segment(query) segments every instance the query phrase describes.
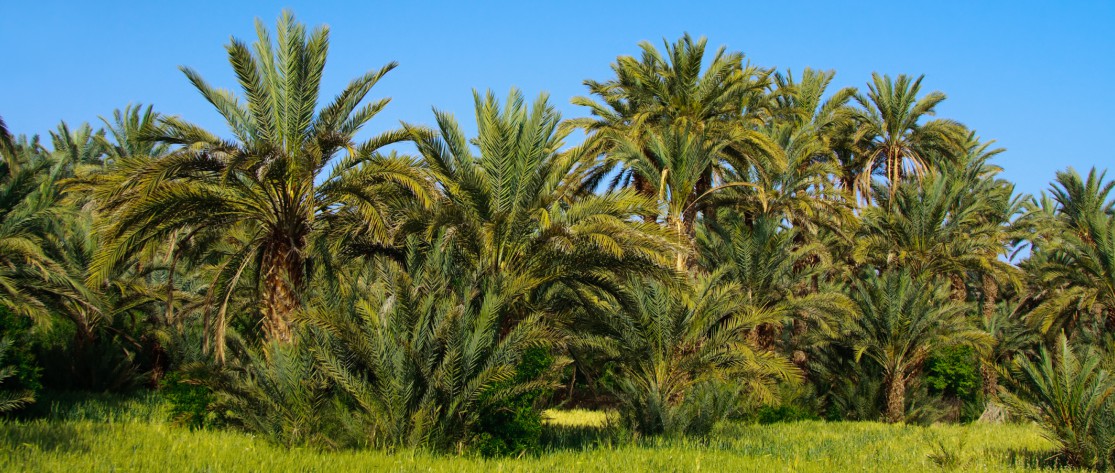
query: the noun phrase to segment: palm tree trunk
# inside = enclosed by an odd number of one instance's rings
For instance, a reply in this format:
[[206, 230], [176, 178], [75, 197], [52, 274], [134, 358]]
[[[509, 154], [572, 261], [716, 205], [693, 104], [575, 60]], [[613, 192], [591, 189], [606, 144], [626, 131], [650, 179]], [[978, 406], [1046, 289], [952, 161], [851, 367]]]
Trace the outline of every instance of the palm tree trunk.
[[[632, 186], [638, 194], [648, 197], [654, 197], [657, 193], [654, 185], [650, 181], [640, 174], [634, 172]], [[653, 213], [641, 215], [646, 223], [652, 223], [657, 222], [657, 215]]]
[[984, 274], [982, 278], [982, 287], [984, 298], [984, 302], [982, 310], [982, 314], [985, 321], [989, 320], [993, 317], [996, 307], [998, 292], [998, 285], [994, 278], [988, 274]]
[[962, 302], [967, 299], [967, 290], [966, 285], [962, 276], [958, 274], [951, 274], [950, 277], [952, 289], [951, 299], [955, 301]]
[[892, 373], [889, 383], [886, 399], [887, 403], [886, 418], [888, 422], [895, 423], [903, 421], [905, 417], [904, 407], [905, 399], [905, 377], [903, 371], [899, 369]]
[[300, 307], [300, 299], [299, 295], [302, 277], [302, 258], [298, 250], [292, 247], [288, 242], [280, 240], [280, 242], [269, 246], [265, 251], [262, 267], [264, 273], [262, 294], [263, 310], [263, 326], [268, 339], [282, 343], [290, 343], [293, 339], [291, 325], [293, 313]]

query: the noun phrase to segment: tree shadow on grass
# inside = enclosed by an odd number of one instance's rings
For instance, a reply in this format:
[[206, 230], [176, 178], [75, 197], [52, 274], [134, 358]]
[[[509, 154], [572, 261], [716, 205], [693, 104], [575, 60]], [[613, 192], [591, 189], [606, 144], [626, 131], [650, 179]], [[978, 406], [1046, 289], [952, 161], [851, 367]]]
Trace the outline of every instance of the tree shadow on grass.
[[620, 434], [619, 430], [613, 427], [603, 426], [550, 425], [549, 425], [543, 427], [541, 442], [544, 451], [584, 451], [606, 446], [616, 446]]
[[1023, 449], [989, 449], [986, 454], [993, 455], [998, 455], [1002, 457], [1005, 464], [1015, 467], [1022, 468], [1045, 469], [1064, 469], [1070, 467], [1056, 451]]
[[0, 450], [11, 452], [27, 451], [50, 452], [74, 452], [85, 453], [90, 451], [90, 446], [88, 442], [89, 432], [83, 432], [73, 425], [67, 423], [38, 421], [29, 423], [14, 423], [0, 426]]

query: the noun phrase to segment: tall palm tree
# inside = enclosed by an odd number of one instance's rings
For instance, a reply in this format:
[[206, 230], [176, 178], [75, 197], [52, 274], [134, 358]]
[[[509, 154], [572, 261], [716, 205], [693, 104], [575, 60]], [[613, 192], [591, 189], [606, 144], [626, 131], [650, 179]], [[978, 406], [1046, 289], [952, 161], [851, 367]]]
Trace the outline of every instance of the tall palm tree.
[[986, 334], [974, 327], [965, 315], [966, 306], [948, 299], [948, 285], [934, 284], [929, 278], [913, 276], [909, 270], [893, 271], [880, 274], [868, 269], [854, 285], [852, 297], [859, 309], [859, 314], [842, 322], [835, 342], [850, 347], [858, 363], [864, 357], [882, 368], [886, 395], [886, 421], [901, 422], [905, 416], [905, 395], [907, 384], [933, 349], [962, 344], [984, 346], [991, 341]]
[[[243, 102], [229, 91], [213, 88], [194, 70], [182, 67], [186, 77], [226, 120], [233, 138], [227, 140], [173, 116], [163, 119], [164, 127], [148, 138], [180, 147], [160, 160], [121, 160], [116, 171], [128, 176], [113, 193], [100, 196], [106, 216], [102, 232], [108, 243], [98, 252], [93, 282], [103, 281], [109, 272], [129, 254], [178, 232], [211, 231], [241, 227], [250, 235], [234, 255], [225, 262], [232, 289], [251, 265], [259, 268], [255, 284], [261, 294], [262, 325], [267, 338], [283, 343], [293, 340], [292, 315], [302, 306], [301, 297], [311, 265], [329, 265], [326, 247], [346, 232], [360, 231], [385, 240], [394, 226], [383, 195], [405, 194], [424, 200], [428, 194], [427, 181], [410, 159], [381, 155], [379, 147], [405, 138], [402, 132], [389, 132], [358, 143], [354, 135], [389, 102], [385, 99], [360, 105], [375, 84], [395, 63], [356, 78], [328, 104], [318, 108], [320, 85], [328, 49], [328, 28], [320, 27], [308, 33], [287, 11], [278, 19], [278, 40], [275, 44], [260, 20], [256, 23], [258, 39], [252, 47], [234, 38], [227, 47], [230, 62], [244, 95]], [[358, 230], [348, 224], [355, 219], [364, 223]], [[214, 299], [228, 300], [223, 294]]]
[[[605, 82], [585, 81], [590, 92], [600, 98], [599, 102], [587, 97], [576, 97], [572, 103], [588, 107], [593, 117], [572, 120], [568, 123], [589, 133], [587, 145], [590, 156], [602, 156], [587, 182], [592, 186], [608, 175], [612, 175], [612, 186], [631, 186], [647, 197], [662, 193], [657, 183], [665, 169], [661, 164], [670, 158], [658, 156], [653, 148], [655, 141], [683, 131], [694, 136], [679, 141], [700, 138], [716, 153], [701, 161], [692, 190], [686, 194], [702, 195], [724, 182], [722, 171], [733, 169], [742, 174], [748, 170], [778, 168], [782, 165], [780, 150], [759, 130], [767, 107], [765, 90], [771, 72], [743, 63], [742, 53], [727, 53], [722, 46], [704, 66], [707, 40], [686, 35], [673, 44], [665, 44], [662, 53], [646, 42], [641, 44], [642, 58], [620, 56], [612, 67], [617, 78]], [[708, 201], [692, 207], [686, 218], [691, 221]]]
[[890, 194], [894, 194], [910, 173], [920, 176], [932, 169], [939, 155], [950, 156], [956, 148], [956, 141], [962, 137], [963, 126], [954, 121], [946, 119], [925, 120], [935, 114], [936, 107], [947, 98], [942, 92], [932, 92], [919, 98], [923, 76], [913, 78], [902, 74], [892, 80], [890, 76], [874, 73], [866, 95], [858, 94], [855, 98], [860, 106], [855, 140], [863, 165], [855, 186], [861, 196], [869, 200], [872, 196], [872, 183], [875, 172], [880, 171], [887, 180]]
[[449, 232], [451, 244], [455, 245], [486, 284], [495, 285], [506, 300], [507, 316], [501, 323], [510, 328], [524, 314], [536, 310], [549, 311], [558, 288], [615, 291], [622, 280], [634, 272], [665, 275], [677, 244], [657, 224], [632, 221], [632, 216], [653, 212], [652, 202], [630, 190], [600, 194], [583, 195], [579, 190], [585, 171], [581, 148], [561, 151], [568, 131], [559, 131], [560, 116], [542, 95], [528, 108], [520, 91], [513, 90], [503, 106], [491, 93], [475, 95], [478, 136], [472, 140], [480, 154], [475, 154], [452, 115], [436, 112], [438, 131], [412, 126], [407, 127], [443, 194], [437, 204], [408, 226], [430, 238], [441, 232]]

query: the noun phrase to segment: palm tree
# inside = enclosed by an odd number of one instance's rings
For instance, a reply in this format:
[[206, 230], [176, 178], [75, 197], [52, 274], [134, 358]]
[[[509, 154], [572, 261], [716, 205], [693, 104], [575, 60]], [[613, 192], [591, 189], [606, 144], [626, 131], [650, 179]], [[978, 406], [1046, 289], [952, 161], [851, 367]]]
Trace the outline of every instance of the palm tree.
[[[739, 214], [729, 213], [724, 209], [715, 226], [710, 226], [699, 234], [702, 268], [715, 268], [724, 273], [724, 279], [739, 285], [740, 292], [738, 298], [743, 307], [773, 315], [778, 324], [784, 324], [792, 329], [802, 329], [810, 325], [824, 325], [828, 319], [838, 314], [850, 314], [854, 310], [847, 296], [822, 284], [826, 272], [830, 270], [831, 256], [826, 246], [818, 242], [803, 243], [800, 237], [801, 229], [794, 227], [783, 227], [781, 220], [776, 217], [759, 216], [747, 225]], [[778, 330], [778, 325], [773, 324], [762, 329], [773, 328]], [[770, 341], [755, 337], [763, 345]], [[794, 353], [796, 361], [802, 361], [799, 353]]]
[[920, 177], [933, 168], [936, 159], [950, 156], [956, 148], [956, 141], [963, 131], [963, 126], [954, 121], [945, 119], [925, 120], [925, 117], [934, 115], [936, 107], [947, 97], [941, 92], [933, 92], [919, 98], [922, 76], [915, 79], [902, 74], [893, 80], [888, 76], [874, 73], [866, 95], [859, 94], [855, 97], [861, 108], [857, 118], [859, 124], [854, 140], [864, 163], [855, 186], [859, 194], [869, 201], [872, 196], [872, 180], [876, 171], [880, 170], [887, 180], [891, 196], [910, 173]]
[[[225, 119], [234, 138], [229, 141], [173, 116], [163, 119], [164, 128], [148, 138], [180, 147], [162, 159], [122, 159], [115, 171], [128, 176], [111, 195], [101, 196], [106, 222], [102, 231], [107, 241], [98, 254], [92, 281], [99, 284], [128, 255], [153, 242], [163, 242], [177, 232], [218, 231], [241, 226], [250, 236], [225, 264], [234, 288], [251, 265], [259, 265], [255, 284], [261, 293], [262, 325], [267, 338], [286, 344], [293, 339], [292, 316], [302, 305], [301, 297], [311, 265], [328, 265], [327, 242], [337, 243], [345, 233], [358, 231], [386, 241], [393, 225], [385, 196], [407, 195], [422, 201], [429, 193], [426, 178], [409, 159], [379, 154], [379, 147], [405, 138], [402, 132], [389, 132], [358, 143], [354, 135], [388, 103], [387, 99], [360, 105], [376, 82], [396, 65], [392, 63], [353, 80], [333, 101], [318, 109], [318, 96], [328, 48], [328, 30], [322, 27], [307, 33], [288, 11], [278, 21], [278, 43], [274, 44], [262, 22], [256, 21], [258, 39], [252, 48], [234, 38], [227, 47], [230, 62], [245, 96], [243, 103], [233, 93], [211, 87], [193, 69], [181, 68], [191, 82]], [[355, 219], [362, 223], [358, 229], [351, 224]], [[213, 299], [228, 300], [222, 293]]]
[[[620, 400], [621, 416], [639, 432], [647, 434], [674, 433], [704, 433], [717, 418], [704, 419], [719, 410], [721, 416], [732, 412], [714, 405], [733, 401], [729, 399], [715, 399], [720, 395], [733, 393], [722, 386], [718, 390], [709, 384], [724, 380], [728, 387], [743, 388], [756, 399], [768, 400], [772, 397], [771, 386], [777, 382], [798, 379], [799, 373], [788, 361], [749, 342], [748, 333], [762, 325], [779, 321], [781, 314], [746, 304], [738, 295], [744, 290], [741, 286], [724, 278], [722, 274], [692, 275], [681, 288], [651, 281], [630, 286], [630, 294], [609, 316], [599, 317], [602, 332], [608, 339], [606, 347], [619, 367], [618, 378], [611, 388]], [[713, 388], [711, 396], [703, 396], [702, 388]]]
[[1007, 389], [1001, 389], [1001, 396], [1014, 413], [1043, 427], [1049, 439], [1061, 446], [1061, 453], [1071, 465], [1100, 469], [1111, 468], [1115, 463], [1115, 382], [1115, 376], [1100, 366], [1100, 357], [1087, 353], [1076, 353], [1070, 346], [1067, 338], [1062, 334], [1057, 340], [1054, 353], [1043, 347], [1036, 361], [1019, 356], [1006, 372]]
[[926, 277], [916, 277], [908, 270], [885, 272], [880, 275], [869, 269], [854, 285], [851, 295], [859, 310], [859, 314], [841, 322], [835, 343], [848, 346], [858, 362], [865, 357], [882, 369], [886, 390], [886, 421], [901, 422], [905, 416], [905, 395], [907, 384], [933, 349], [961, 344], [980, 346], [990, 343], [989, 337], [972, 325], [965, 315], [966, 306], [949, 300], [947, 285], [935, 284]]
[[927, 177], [919, 186], [913, 183], [901, 184], [892, 195], [879, 195], [879, 206], [866, 209], [863, 213], [863, 224], [859, 232], [855, 255], [857, 261], [881, 268], [908, 268], [912, 273], [948, 276], [952, 282], [954, 297], [961, 301], [967, 298], [965, 278], [969, 272], [1007, 277], [1012, 274], [1013, 269], [998, 257], [1005, 252], [1002, 222], [987, 220], [989, 199], [969, 199], [965, 197], [970, 190], [969, 182], [944, 175]]
[[486, 283], [498, 287], [509, 313], [501, 322], [506, 329], [527, 313], [537, 310], [548, 312], [561, 288], [589, 291], [600, 290], [614, 292], [628, 275], [636, 272], [666, 276], [669, 258], [677, 246], [658, 224], [632, 221], [632, 216], [653, 212], [652, 202], [629, 190], [602, 194], [583, 195], [579, 190], [585, 169], [580, 147], [561, 152], [568, 131], [559, 131], [560, 117], [543, 95], [530, 107], [525, 105], [522, 94], [514, 89], [503, 106], [492, 94], [474, 94], [479, 135], [472, 142], [478, 147], [479, 155], [474, 153], [452, 115], [436, 113], [438, 131], [407, 126], [443, 194], [439, 202], [407, 227], [430, 238], [444, 232]]
[[[1032, 258], [1041, 285], [1049, 289], [1042, 302], [1029, 316], [1040, 325], [1042, 333], [1055, 334], [1063, 330], [1070, 333], [1079, 326], [1102, 331], [1104, 326], [1115, 320], [1115, 200], [1109, 196], [1115, 186], [1115, 182], [1104, 180], [1104, 173], [1093, 169], [1085, 180], [1073, 170], [1058, 172], [1051, 194], [1045, 205], [1032, 210], [1031, 219], [1036, 225], [1045, 227], [1036, 239]], [[1079, 320], [1081, 316], [1086, 316], [1081, 325]]]
[[480, 287], [484, 281], [474, 269], [459, 267], [458, 253], [442, 233], [431, 242], [423, 242], [415, 237], [409, 238], [404, 267], [389, 261], [366, 267], [340, 301], [323, 297], [308, 314], [313, 324], [322, 330], [317, 338], [319, 358], [325, 374], [354, 399], [360, 421], [366, 422], [366, 441], [378, 446], [431, 447], [444, 450], [474, 441], [483, 417], [506, 406], [507, 397], [542, 388], [552, 388], [553, 378], [549, 372], [524, 374], [518, 369], [527, 351], [534, 349], [548, 350], [557, 340], [557, 333], [542, 312], [533, 312], [517, 322], [514, 327], [504, 331], [501, 325], [508, 299], [492, 288]]
[[[600, 98], [600, 103], [588, 97], [576, 97], [572, 103], [588, 107], [594, 117], [570, 120], [569, 125], [585, 130], [590, 136], [586, 145], [590, 156], [602, 156], [587, 181], [590, 188], [607, 175], [613, 174], [612, 187], [631, 186], [644, 195], [666, 197], [658, 183], [666, 170], [662, 163], [678, 159], [657, 155], [655, 146], [661, 147], [663, 139], [677, 143], [698, 139], [708, 144], [711, 156], [697, 156], [698, 163], [685, 163], [685, 167], [693, 168], [695, 179], [686, 195], [701, 196], [726, 181], [722, 175], [727, 169], [742, 174], [753, 169], [778, 169], [783, 164], [779, 150], [760, 130], [767, 105], [765, 90], [771, 72], [743, 64], [743, 55], [719, 49], [704, 68], [706, 41], [686, 35], [673, 44], [665, 44], [663, 53], [644, 41], [640, 59], [621, 55], [612, 67], [617, 78], [604, 82], [586, 81], [589, 91]], [[682, 219], [690, 228], [697, 213], [712, 201], [704, 200], [695, 205], [685, 202], [677, 205], [690, 208]]]
[[0, 166], [0, 303], [15, 314], [46, 320], [53, 299], [72, 295], [72, 285], [51, 254], [49, 236], [58, 228], [63, 211], [59, 204], [60, 197], [57, 184], [64, 174], [64, 166], [57, 164], [51, 154], [39, 142], [37, 137], [12, 140], [10, 136], [4, 136], [4, 143], [0, 152], [3, 156]]

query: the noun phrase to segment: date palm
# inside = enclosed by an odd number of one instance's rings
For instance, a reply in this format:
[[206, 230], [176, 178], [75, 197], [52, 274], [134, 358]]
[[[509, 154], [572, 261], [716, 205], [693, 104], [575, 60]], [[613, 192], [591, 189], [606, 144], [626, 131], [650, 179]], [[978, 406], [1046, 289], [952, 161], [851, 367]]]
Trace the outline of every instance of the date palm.
[[1085, 179], [1071, 169], [1058, 173], [1051, 194], [1044, 208], [1035, 208], [1030, 218], [1046, 228], [1041, 231], [1046, 237], [1039, 237], [1034, 249], [1037, 273], [1041, 284], [1049, 290], [1043, 301], [1030, 315], [1040, 326], [1043, 333], [1055, 334], [1062, 330], [1072, 331], [1078, 327], [1101, 329], [1115, 321], [1115, 199], [1110, 198], [1115, 182], [1104, 180], [1105, 173], [1092, 169]]
[[936, 348], [964, 344], [982, 347], [990, 343], [988, 335], [974, 327], [965, 315], [966, 306], [948, 299], [948, 284], [938, 284], [925, 277], [915, 277], [909, 270], [893, 271], [880, 274], [868, 269], [855, 284], [851, 295], [859, 310], [858, 314], [841, 322], [836, 342], [851, 349], [857, 363], [865, 358], [881, 368], [884, 378], [886, 404], [885, 417], [888, 422], [899, 422], [905, 418], [905, 396], [907, 384], [929, 354]]
[[430, 238], [444, 231], [485, 283], [495, 285], [506, 300], [507, 316], [501, 323], [510, 328], [524, 313], [548, 309], [557, 287], [613, 291], [626, 274], [636, 271], [661, 275], [668, 271], [670, 255], [677, 246], [658, 224], [632, 221], [632, 216], [653, 212], [652, 202], [631, 190], [583, 195], [579, 190], [585, 170], [581, 147], [561, 152], [568, 131], [559, 131], [560, 116], [542, 95], [531, 107], [525, 104], [521, 92], [513, 90], [503, 105], [490, 93], [475, 96], [478, 135], [472, 142], [480, 153], [476, 155], [452, 115], [436, 113], [437, 131], [408, 125], [408, 129], [443, 194], [431, 210], [408, 225]]
[[277, 24], [278, 38], [274, 42], [261, 22], [256, 23], [258, 38], [252, 47], [234, 38], [227, 47], [229, 60], [244, 96], [243, 101], [231, 92], [210, 86], [194, 69], [182, 67], [185, 76], [226, 121], [233, 138], [227, 140], [176, 117], [168, 117], [149, 138], [178, 147], [163, 159], [121, 159], [116, 171], [127, 176], [111, 194], [101, 196], [102, 208], [111, 209], [102, 232], [108, 243], [98, 252], [93, 282], [102, 282], [116, 265], [151, 242], [163, 242], [177, 232], [244, 230], [248, 236], [228, 260], [233, 288], [251, 265], [259, 268], [254, 283], [261, 294], [262, 327], [268, 339], [284, 343], [293, 341], [292, 316], [299, 309], [310, 266], [329, 264], [328, 243], [336, 244], [348, 232], [362, 232], [378, 239], [387, 239], [393, 225], [387, 203], [402, 194], [423, 200], [428, 192], [425, 178], [409, 159], [381, 155], [378, 148], [405, 137], [396, 131], [357, 142], [356, 133], [387, 104], [388, 99], [361, 105], [369, 91], [394, 63], [354, 79], [332, 101], [318, 108], [320, 86], [328, 49], [328, 28], [321, 27], [309, 32], [286, 11]]
[[[649, 43], [641, 43], [641, 58], [622, 56], [611, 66], [617, 77], [606, 82], [586, 81], [589, 91], [600, 100], [578, 96], [572, 103], [588, 107], [593, 117], [570, 120], [570, 125], [584, 130], [589, 136], [587, 147], [591, 155], [603, 156], [592, 173], [588, 183], [593, 186], [607, 175], [613, 176], [612, 187], [630, 186], [646, 196], [661, 195], [661, 186], [655, 186], [666, 169], [661, 163], [672, 158], [656, 155], [655, 141], [683, 131], [693, 136], [681, 140], [699, 139], [709, 144], [714, 154], [695, 163], [687, 163], [685, 167], [696, 167], [696, 179], [687, 194], [699, 196], [725, 182], [723, 172], [734, 169], [738, 173], [759, 169], [779, 168], [784, 165], [780, 151], [759, 129], [766, 113], [766, 88], [771, 72], [744, 63], [742, 53], [728, 53], [722, 47], [705, 63], [706, 40], [686, 35], [673, 44], [665, 44], [662, 53]], [[690, 228], [697, 214], [711, 199], [691, 207], [683, 219]]]
[[858, 262], [889, 269], [907, 268], [915, 274], [926, 274], [949, 277], [953, 283], [954, 297], [963, 301], [967, 296], [965, 278], [969, 272], [1007, 277], [1013, 273], [1008, 264], [998, 259], [1005, 251], [1001, 222], [993, 222], [986, 218], [990, 211], [988, 195], [979, 200], [966, 198], [972, 189], [967, 180], [954, 179], [947, 175], [941, 174], [925, 178], [921, 184], [907, 183], [899, 186], [893, 195], [881, 194], [878, 199], [880, 206], [866, 209], [863, 213], [863, 221], [854, 255]]
[[946, 119], [926, 119], [935, 114], [936, 107], [947, 98], [944, 93], [933, 92], [918, 98], [923, 76], [913, 78], [902, 74], [893, 79], [889, 76], [873, 73], [867, 94], [854, 97], [860, 106], [857, 119], [859, 125], [854, 138], [864, 165], [854, 185], [860, 195], [869, 201], [873, 195], [872, 182], [876, 171], [880, 171], [886, 179], [890, 195], [896, 193], [900, 184], [911, 174], [920, 177], [932, 169], [939, 155], [948, 156], [956, 150], [956, 140], [962, 138], [963, 126], [954, 121]]
[[[718, 273], [711, 275], [692, 275], [679, 287], [651, 281], [630, 286], [630, 295], [610, 314], [599, 318], [609, 342], [605, 345], [614, 356], [618, 368], [617, 379], [611, 388], [619, 398], [621, 415], [635, 430], [645, 434], [678, 433], [706, 433], [715, 419], [701, 419], [717, 409], [716, 395], [702, 396], [702, 388], [710, 387], [707, 383], [725, 382], [739, 390], [741, 386], [755, 399], [770, 400], [773, 386], [777, 382], [797, 379], [799, 374], [792, 364], [778, 355], [758, 347], [748, 337], [749, 332], [762, 325], [777, 322], [781, 315], [764, 307], [752, 306], [738, 296], [745, 289]], [[732, 393], [722, 389], [719, 395]]]

